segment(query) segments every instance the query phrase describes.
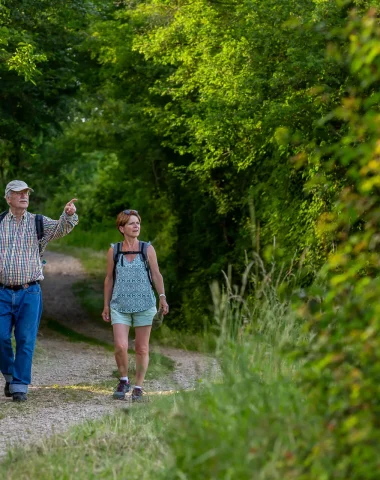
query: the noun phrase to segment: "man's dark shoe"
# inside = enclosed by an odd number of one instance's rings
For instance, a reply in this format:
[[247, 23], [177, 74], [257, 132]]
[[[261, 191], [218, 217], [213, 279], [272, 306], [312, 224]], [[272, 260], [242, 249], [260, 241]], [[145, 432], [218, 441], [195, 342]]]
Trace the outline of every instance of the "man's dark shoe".
[[4, 389], [4, 395], [7, 397], [11, 397], [12, 395], [10, 391], [10, 382], [6, 382]]
[[16, 392], [12, 394], [13, 400], [15, 402], [22, 402], [27, 401], [27, 394], [23, 392]]

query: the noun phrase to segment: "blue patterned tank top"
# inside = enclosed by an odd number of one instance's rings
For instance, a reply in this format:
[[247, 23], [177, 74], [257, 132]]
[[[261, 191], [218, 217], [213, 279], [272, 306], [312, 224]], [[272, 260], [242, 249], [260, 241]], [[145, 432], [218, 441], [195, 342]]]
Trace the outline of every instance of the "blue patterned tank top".
[[120, 254], [115, 270], [116, 274], [110, 306], [116, 311], [124, 313], [131, 313], [144, 311], [149, 309], [156, 305], [156, 299], [151, 285], [148, 276], [146, 269], [140, 254], [137, 254], [132, 262], [130, 262]]

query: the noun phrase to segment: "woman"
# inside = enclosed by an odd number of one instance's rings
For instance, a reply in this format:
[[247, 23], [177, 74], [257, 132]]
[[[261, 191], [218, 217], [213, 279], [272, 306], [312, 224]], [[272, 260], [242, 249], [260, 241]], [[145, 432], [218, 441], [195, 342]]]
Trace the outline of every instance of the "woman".
[[[130, 382], [128, 376], [128, 338], [130, 326], [135, 326], [136, 378], [136, 383], [132, 392], [132, 401], [142, 401], [143, 392], [142, 387], [149, 361], [149, 340], [153, 318], [157, 311], [155, 297], [147, 269], [141, 254], [139, 240], [141, 218], [136, 210], [125, 210], [117, 216], [116, 225], [124, 239], [121, 245], [121, 254], [114, 259], [114, 250], [113, 245], [109, 250], [107, 256], [107, 272], [104, 284], [104, 309], [102, 313], [103, 320], [112, 323], [114, 336], [115, 356], [120, 376], [120, 381], [113, 395], [117, 399], [123, 400], [130, 389]], [[152, 245], [147, 247], [147, 258], [152, 280], [159, 297], [159, 307], [165, 316], [168, 312], [169, 308], [166, 299], [163, 278], [159, 270], [156, 253]]]

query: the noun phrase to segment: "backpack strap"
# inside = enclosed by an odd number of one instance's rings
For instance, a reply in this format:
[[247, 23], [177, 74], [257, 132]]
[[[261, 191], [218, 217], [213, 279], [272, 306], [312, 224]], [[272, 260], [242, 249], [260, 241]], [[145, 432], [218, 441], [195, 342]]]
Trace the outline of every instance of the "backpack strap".
[[[113, 259], [114, 263], [113, 272], [113, 277], [115, 283], [116, 271], [116, 266], [119, 257], [122, 252], [121, 249], [122, 242], [118, 242], [113, 245]], [[123, 257], [122, 260], [123, 262]]]
[[40, 256], [41, 256], [42, 246], [41, 241], [44, 235], [44, 228], [43, 219], [43, 215], [39, 214], [36, 214], [35, 217], [35, 223], [37, 236], [39, 249]]
[[37, 236], [38, 240], [42, 240], [43, 236], [44, 236], [44, 232], [43, 215], [39, 214], [36, 214], [35, 217], [35, 221]]
[[140, 254], [146, 270], [150, 284], [154, 288], [153, 282], [149, 265], [147, 251], [148, 247], [152, 243], [148, 242], [139, 241], [139, 251], [122, 251], [122, 242], [119, 242], [113, 245], [113, 258], [114, 262], [113, 275], [114, 281], [115, 283], [116, 269], [116, 265], [118, 261], [119, 256], [122, 255], [121, 262], [122, 267], [123, 265], [123, 259], [125, 254]]
[[1, 213], [0, 216], [0, 223], [2, 222], [8, 212], [6, 211], [5, 211]]
[[114, 244], [113, 245], [113, 257], [114, 263], [117, 263], [118, 259], [119, 254], [120, 256], [121, 250], [121, 243], [123, 242], [118, 242]]
[[139, 241], [140, 254], [141, 256], [146, 269], [149, 281], [152, 287], [153, 290], [155, 288], [154, 287], [150, 269], [149, 264], [147, 252], [148, 247], [152, 244], [149, 242]]

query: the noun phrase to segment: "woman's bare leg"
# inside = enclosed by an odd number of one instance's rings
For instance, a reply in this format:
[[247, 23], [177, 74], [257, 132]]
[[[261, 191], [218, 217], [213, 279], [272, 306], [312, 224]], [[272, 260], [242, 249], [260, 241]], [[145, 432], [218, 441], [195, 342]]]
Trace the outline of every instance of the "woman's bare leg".
[[124, 377], [128, 376], [128, 339], [129, 331], [130, 327], [126, 325], [122, 324], [114, 324], [113, 327], [114, 342], [115, 352], [115, 358], [120, 376], [120, 377]]
[[145, 326], [141, 327], [135, 327], [135, 340], [136, 362], [136, 385], [142, 386], [149, 363], [149, 343], [151, 328], [151, 326]]

